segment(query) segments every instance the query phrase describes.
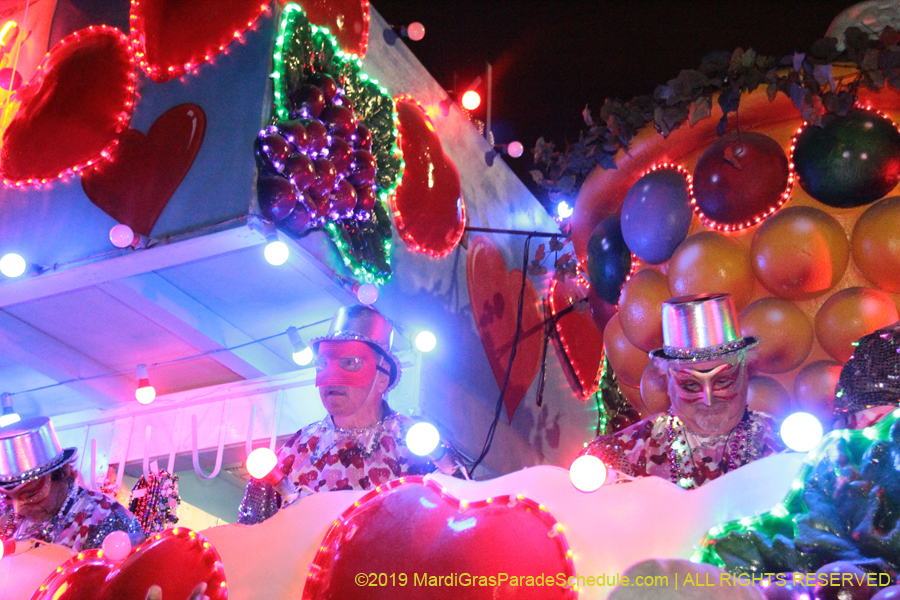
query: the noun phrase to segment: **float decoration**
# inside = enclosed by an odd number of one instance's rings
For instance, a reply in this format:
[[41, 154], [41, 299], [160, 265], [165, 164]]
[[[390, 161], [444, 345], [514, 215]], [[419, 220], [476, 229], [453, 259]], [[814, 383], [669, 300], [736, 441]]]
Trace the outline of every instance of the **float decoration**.
[[691, 201], [692, 177], [682, 166], [664, 163], [656, 166], [646, 173], [631, 187], [624, 200], [621, 212], [621, 228], [625, 244], [638, 258], [650, 264], [659, 264], [669, 259], [677, 247], [688, 235], [692, 217]]
[[90, 26], [65, 38], [50, 50], [28, 84], [16, 93], [16, 98], [22, 105], [3, 134], [3, 146], [0, 150], [0, 174], [6, 187], [41, 184], [74, 174], [99, 161], [108, 159], [118, 143], [122, 131], [127, 127], [134, 103], [135, 66], [129, 39], [116, 29], [105, 26]]
[[143, 531], [148, 535], [160, 532], [168, 528], [170, 524], [178, 523], [177, 508], [181, 501], [178, 491], [178, 476], [163, 470], [161, 471], [151, 471], [148, 476], [142, 475], [133, 488], [129, 510], [137, 517]]
[[551, 284], [549, 299], [549, 312], [553, 319], [553, 340], [558, 349], [561, 366], [573, 391], [584, 401], [598, 390], [602, 366], [604, 359], [602, 335], [588, 312], [587, 299], [584, 291], [574, 282], [568, 279], [559, 279], [555, 278]]
[[195, 0], [174, 5], [163, 0], [131, 0], [129, 19], [135, 55], [138, 59], [141, 68], [154, 81], [161, 83], [181, 76], [210, 61], [235, 40], [241, 40], [244, 32], [253, 26], [260, 16], [269, 11], [269, 3], [262, 0], [240, 0], [224, 3], [214, 0]]
[[368, 0], [304, 0], [301, 4], [309, 20], [317, 25], [327, 27], [333, 34], [344, 52], [351, 54], [356, 54], [361, 58], [365, 58], [368, 42], [370, 16]]
[[[302, 235], [310, 225], [324, 227], [338, 248], [346, 265], [358, 279], [371, 283], [382, 283], [390, 277], [391, 224], [386, 202], [398, 185], [403, 164], [397, 144], [398, 136], [396, 111], [388, 91], [362, 71], [359, 58], [342, 50], [327, 29], [311, 24], [299, 6], [290, 3], [284, 9], [275, 48], [273, 73], [275, 109], [273, 125], [261, 132], [256, 151], [261, 174], [291, 181], [298, 199], [295, 205], [309, 214], [309, 219], [292, 220], [288, 210], [270, 212], [273, 204], [288, 209], [290, 192], [282, 182], [269, 203], [261, 197], [261, 209], [285, 220], [287, 229], [296, 235]], [[313, 162], [313, 181], [308, 183], [309, 169], [302, 156]], [[337, 168], [346, 162], [345, 170], [339, 173]], [[272, 191], [268, 187], [263, 190], [263, 197]], [[295, 135], [289, 128], [304, 131]], [[290, 161], [299, 162], [296, 171]]]
[[148, 236], [171, 198], [191, 168], [203, 142], [206, 128], [206, 117], [202, 108], [193, 104], [182, 104], [169, 109], [155, 121], [146, 135], [131, 128], [124, 130], [119, 144], [108, 162], [100, 163], [82, 174], [82, 188], [90, 200], [119, 223], [127, 225], [137, 234]]
[[834, 561], [850, 561], [876, 571], [900, 571], [900, 425], [900, 410], [896, 410], [876, 425], [862, 430], [840, 430], [829, 433], [811, 453], [792, 486], [792, 490], [778, 506], [763, 514], [721, 524], [710, 530], [693, 560], [711, 563], [736, 573], [814, 572], [821, 566]]
[[541, 313], [539, 297], [531, 281], [518, 269], [508, 271], [504, 258], [495, 244], [487, 236], [478, 236], [470, 241], [466, 257], [466, 273], [469, 297], [475, 323], [491, 368], [499, 388], [503, 388], [517, 325], [517, 309], [521, 293], [523, 299], [521, 329], [516, 352], [503, 398], [510, 423], [516, 409], [539, 371], [544, 332], [543, 317]]
[[399, 123], [400, 145], [404, 159], [402, 181], [391, 198], [391, 204], [398, 233], [411, 249], [438, 258], [448, 255], [459, 243], [465, 230], [466, 214], [458, 169], [450, 157], [446, 154], [429, 118], [419, 103], [410, 96], [395, 97]]
[[[337, 519], [327, 533], [312, 564], [302, 596], [304, 600], [328, 598], [361, 598], [430, 597], [434, 591], [416, 592], [438, 588], [438, 576], [454, 577], [454, 583], [440, 586], [466, 586], [468, 598], [496, 598], [498, 588], [486, 578], [505, 573], [517, 579], [499, 584], [510, 591], [500, 596], [551, 599], [577, 598], [577, 591], [564, 583], [574, 572], [573, 560], [561, 525], [542, 505], [522, 496], [504, 495], [471, 502], [453, 497], [431, 478], [407, 477], [387, 483], [359, 499]], [[546, 574], [552, 577], [551, 584], [536, 582]], [[474, 577], [474, 584], [461, 580], [464, 576]]]
[[[586, 130], [581, 133], [578, 141], [560, 150], [542, 137], [537, 141], [534, 153], [537, 170], [530, 171], [537, 184], [554, 200], [571, 197], [578, 191], [588, 174], [598, 165], [604, 169], [615, 168], [615, 156], [621, 150], [627, 150], [638, 132], [650, 123], [664, 136], [685, 124], [693, 125], [711, 114], [715, 93], [723, 115], [718, 125], [718, 134], [724, 135], [729, 116], [738, 111], [742, 95], [763, 86], [770, 102], [780, 93], [789, 98], [805, 121], [819, 126], [825, 113], [845, 115], [853, 109], [860, 88], [879, 90], [888, 85], [900, 90], [900, 75], [895, 68], [897, 33], [888, 26], [880, 36], [871, 38], [861, 28], [851, 27], [844, 32], [846, 50], [837, 51], [837, 38], [825, 38], [814, 43], [809, 52], [779, 57], [759, 55], [753, 50], [736, 49], [733, 53], [718, 51], [704, 56], [698, 69], [683, 70], [677, 77], [657, 87], [653, 94], [638, 96], [629, 101], [606, 100], [597, 119], [587, 108], [583, 113]], [[832, 64], [851, 65], [859, 71], [846, 81], [832, 77]]]
[[211, 600], [226, 600], [228, 596], [226, 578], [219, 554], [205, 537], [186, 528], [174, 528], [157, 534], [132, 550], [124, 561], [117, 564], [100, 549], [87, 550], [79, 553], [61, 565], [36, 591], [31, 600], [47, 600], [63, 598], [67, 600], [146, 600], [150, 586], [159, 586], [162, 598], [189, 598], [201, 584], [206, 584], [205, 595]]

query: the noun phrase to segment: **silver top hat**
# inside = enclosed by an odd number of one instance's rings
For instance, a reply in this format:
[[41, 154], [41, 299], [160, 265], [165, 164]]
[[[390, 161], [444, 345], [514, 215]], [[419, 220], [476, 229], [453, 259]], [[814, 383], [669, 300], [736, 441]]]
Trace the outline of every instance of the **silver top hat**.
[[318, 353], [318, 344], [323, 341], [330, 340], [353, 340], [366, 342], [387, 360], [390, 365], [390, 380], [387, 390], [393, 389], [399, 381], [401, 374], [401, 365], [399, 360], [391, 351], [393, 336], [393, 327], [389, 321], [375, 309], [368, 306], [358, 305], [340, 307], [334, 315], [326, 336], [312, 339], [310, 344], [314, 351]]
[[684, 296], [670, 299], [662, 303], [662, 317], [664, 346], [650, 353], [651, 358], [660, 358], [668, 360], [693, 361], [709, 360], [734, 353], [759, 343], [758, 338], [752, 336], [742, 337], [738, 325], [732, 294], [722, 293]]
[[0, 486], [15, 486], [30, 480], [36, 479], [60, 467], [75, 457], [76, 448], [62, 449], [48, 417], [32, 417], [0, 429]]

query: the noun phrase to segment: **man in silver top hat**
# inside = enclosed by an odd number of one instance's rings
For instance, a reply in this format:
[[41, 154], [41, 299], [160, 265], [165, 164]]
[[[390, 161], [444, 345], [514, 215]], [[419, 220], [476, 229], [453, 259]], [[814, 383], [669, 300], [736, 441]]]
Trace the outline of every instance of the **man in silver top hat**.
[[101, 547], [104, 537], [113, 531], [125, 531], [134, 544], [140, 543], [144, 536], [138, 521], [126, 508], [100, 493], [87, 490], [76, 483], [76, 473], [71, 463], [77, 453], [74, 448], [62, 449], [49, 419], [45, 417], [34, 417], [0, 428], [0, 539], [33, 540], [65, 546], [77, 551]]
[[416, 422], [392, 410], [384, 399], [385, 394], [396, 386], [401, 376], [401, 362], [391, 351], [393, 329], [389, 320], [369, 306], [354, 305], [340, 308], [333, 317], [327, 336], [311, 340], [317, 372], [316, 382], [322, 402], [329, 416], [296, 432], [277, 453], [276, 480], [283, 474], [286, 484], [279, 483], [277, 490], [265, 481], [252, 479], [239, 509], [239, 522], [249, 524], [260, 522], [275, 513], [280, 506], [312, 493], [342, 490], [367, 490], [404, 476], [430, 473], [437, 469], [449, 474], [460, 469], [455, 451], [445, 444], [443, 455], [434, 460], [413, 454], [406, 446], [406, 432]]
[[759, 342], [756, 337], [742, 337], [739, 331], [733, 301], [729, 294], [709, 294], [674, 298], [662, 303], [664, 347], [650, 352], [653, 363], [667, 378], [671, 407], [665, 412], [650, 417], [614, 434], [599, 436], [588, 445], [584, 453], [597, 456], [608, 466], [629, 476], [659, 476], [687, 489], [696, 488], [738, 467], [781, 450], [781, 445], [773, 433], [773, 421], [768, 415], [748, 410], [747, 403], [749, 373], [748, 354]]

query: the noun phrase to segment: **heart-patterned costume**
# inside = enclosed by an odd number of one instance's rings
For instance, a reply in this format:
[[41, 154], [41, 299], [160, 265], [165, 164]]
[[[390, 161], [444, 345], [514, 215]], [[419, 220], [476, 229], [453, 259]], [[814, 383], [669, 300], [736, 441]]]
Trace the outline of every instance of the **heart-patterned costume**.
[[15, 517], [7, 503], [9, 510], [0, 520], [4, 525], [0, 531], [0, 535], [5, 539], [34, 539], [67, 547], [77, 552], [100, 547], [106, 535], [114, 531], [123, 531], [127, 533], [142, 534], [143, 532], [136, 517], [120, 504], [98, 492], [93, 492], [72, 482], [65, 500], [59, 511], [48, 523], [36, 523], [27, 518]]
[[[279, 467], [299, 491], [298, 499], [313, 493], [344, 490], [370, 490], [389, 481], [412, 475], [423, 475], [435, 471], [436, 467], [428, 458], [415, 455], [405, 445], [406, 432], [416, 421], [391, 410], [385, 403], [382, 410], [385, 417], [365, 429], [343, 429], [335, 426], [330, 416], [311, 424], [294, 434], [277, 454]], [[253, 480], [249, 484], [239, 510], [239, 522], [246, 524], [258, 523], [273, 515], [281, 506], [280, 498], [271, 485], [261, 480]], [[454, 449], [445, 446], [446, 450], [454, 454]]]

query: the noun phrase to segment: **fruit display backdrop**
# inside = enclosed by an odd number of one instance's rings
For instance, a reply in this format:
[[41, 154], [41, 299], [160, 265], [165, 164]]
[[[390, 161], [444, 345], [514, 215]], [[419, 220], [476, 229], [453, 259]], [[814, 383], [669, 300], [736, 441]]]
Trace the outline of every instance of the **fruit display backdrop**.
[[845, 115], [815, 113], [822, 125], [806, 124], [790, 97], [761, 89], [740, 95], [740, 109], [721, 121], [704, 117], [662, 135], [648, 126], [636, 134], [626, 153], [616, 155], [616, 169], [595, 168], [578, 191], [572, 225], [574, 248], [597, 296], [619, 309], [603, 332], [607, 354], [626, 395], [648, 413], [667, 408], [667, 398], [646, 353], [662, 345], [661, 302], [671, 296], [724, 291], [734, 295], [744, 335], [759, 335], [759, 374], [750, 380], [749, 406], [782, 417], [795, 409], [813, 412], [828, 425], [840, 365], [851, 356], [855, 339], [898, 320], [900, 294], [900, 198], [889, 197], [900, 180], [900, 137], [894, 120], [900, 117], [900, 93], [888, 86], [879, 91], [859, 87], [857, 108], [846, 107]]

